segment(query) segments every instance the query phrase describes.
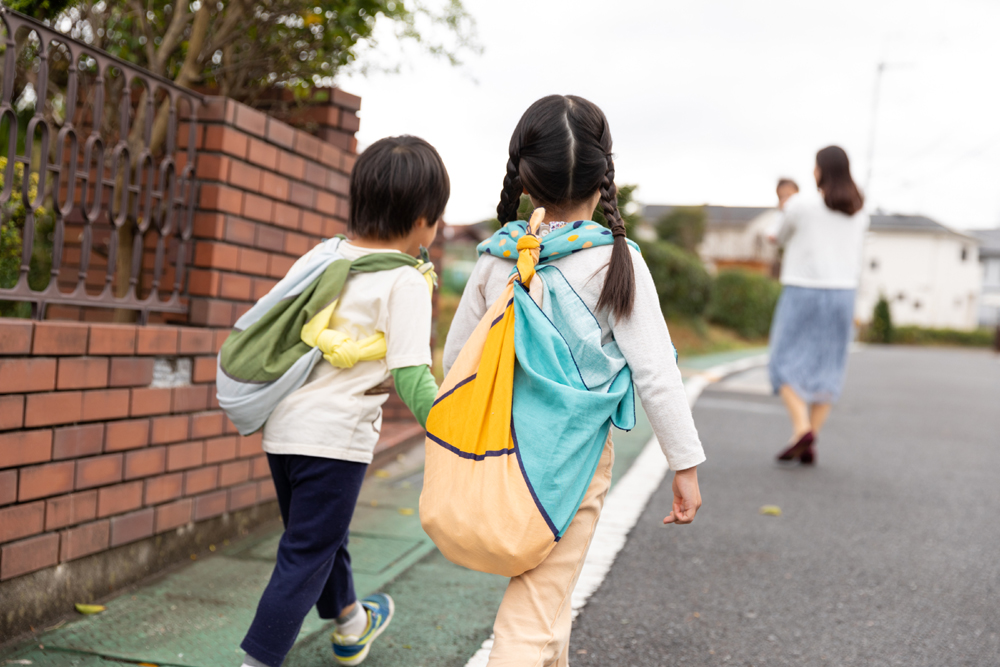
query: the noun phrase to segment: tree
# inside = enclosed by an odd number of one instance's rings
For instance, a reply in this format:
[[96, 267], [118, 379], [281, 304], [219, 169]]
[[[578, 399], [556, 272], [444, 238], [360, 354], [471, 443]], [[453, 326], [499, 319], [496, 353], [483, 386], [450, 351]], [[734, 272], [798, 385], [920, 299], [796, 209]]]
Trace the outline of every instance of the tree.
[[869, 326], [869, 335], [868, 337], [870, 342], [887, 344], [892, 342], [894, 331], [889, 304], [884, 295], [879, 298], [874, 308], [872, 320]]
[[656, 224], [657, 233], [660, 239], [672, 243], [694, 253], [703, 239], [706, 225], [706, 215], [704, 207], [698, 206], [696, 207], [675, 207], [667, 214], [659, 219]]

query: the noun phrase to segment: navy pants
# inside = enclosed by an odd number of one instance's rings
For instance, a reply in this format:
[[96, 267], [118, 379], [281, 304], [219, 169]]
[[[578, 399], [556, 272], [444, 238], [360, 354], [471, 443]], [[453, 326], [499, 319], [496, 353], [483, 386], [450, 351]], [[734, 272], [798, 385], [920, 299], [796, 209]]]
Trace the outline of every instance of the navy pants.
[[344, 608], [356, 602], [348, 545], [348, 529], [367, 466], [360, 463], [306, 456], [267, 454], [285, 529], [280, 541], [275, 569], [261, 599], [253, 622], [240, 647], [250, 655], [271, 667], [279, 667], [292, 647], [306, 615], [315, 604], [322, 619], [338, 618]]

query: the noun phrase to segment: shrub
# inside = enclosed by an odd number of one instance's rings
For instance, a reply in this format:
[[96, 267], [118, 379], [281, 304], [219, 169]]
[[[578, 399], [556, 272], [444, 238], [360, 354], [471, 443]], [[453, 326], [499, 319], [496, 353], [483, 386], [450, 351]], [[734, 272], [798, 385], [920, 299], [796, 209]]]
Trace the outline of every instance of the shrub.
[[779, 282], [768, 277], [743, 270], [724, 270], [716, 278], [707, 312], [710, 321], [734, 330], [745, 338], [760, 338], [768, 335], [775, 307], [781, 290]]
[[660, 218], [656, 223], [657, 234], [661, 240], [673, 243], [689, 251], [694, 252], [703, 239], [706, 226], [706, 212], [704, 206], [683, 207], [683, 206], [673, 208], [671, 212]]
[[881, 295], [874, 308], [872, 320], [868, 328], [868, 342], [886, 344], [894, 342], [894, 328], [892, 323], [890, 307], [888, 301]]
[[980, 347], [989, 347], [993, 345], [994, 332], [990, 329], [982, 328], [970, 331], [947, 329], [926, 328], [915, 326], [900, 326], [893, 330], [892, 342], [900, 344], [915, 345], [946, 345]]
[[684, 250], [673, 244], [662, 241], [648, 242], [638, 241], [643, 257], [653, 277], [662, 310], [666, 315], [699, 316], [703, 314], [708, 303], [711, 292], [712, 279], [697, 256]]

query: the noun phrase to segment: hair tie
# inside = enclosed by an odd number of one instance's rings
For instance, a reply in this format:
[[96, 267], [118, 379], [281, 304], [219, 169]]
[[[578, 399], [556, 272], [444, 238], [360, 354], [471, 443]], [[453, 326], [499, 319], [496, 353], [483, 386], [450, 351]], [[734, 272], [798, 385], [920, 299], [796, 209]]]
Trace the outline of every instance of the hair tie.
[[626, 237], [626, 230], [624, 224], [613, 226], [612, 231], [613, 238]]

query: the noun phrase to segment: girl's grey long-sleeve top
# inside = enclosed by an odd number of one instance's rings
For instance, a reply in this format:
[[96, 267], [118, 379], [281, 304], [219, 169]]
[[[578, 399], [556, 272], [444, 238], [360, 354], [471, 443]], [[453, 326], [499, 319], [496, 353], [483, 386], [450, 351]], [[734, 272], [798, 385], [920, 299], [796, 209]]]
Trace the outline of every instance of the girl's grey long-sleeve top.
[[[654, 283], [648, 268], [638, 252], [632, 251], [636, 288], [634, 310], [630, 317], [617, 320], [609, 312], [597, 310], [597, 304], [610, 261], [612, 246], [602, 246], [560, 258], [548, 263], [558, 268], [597, 318], [601, 327], [603, 344], [614, 338], [631, 369], [634, 385], [671, 470], [682, 470], [698, 465], [706, 459], [692, 416], [683, 382], [671, 348], [669, 333], [661, 311]], [[478, 260], [466, 286], [446, 340], [443, 362], [445, 374], [450, 370], [460, 351], [488, 308], [502, 294], [514, 266], [513, 262], [484, 254]]]

